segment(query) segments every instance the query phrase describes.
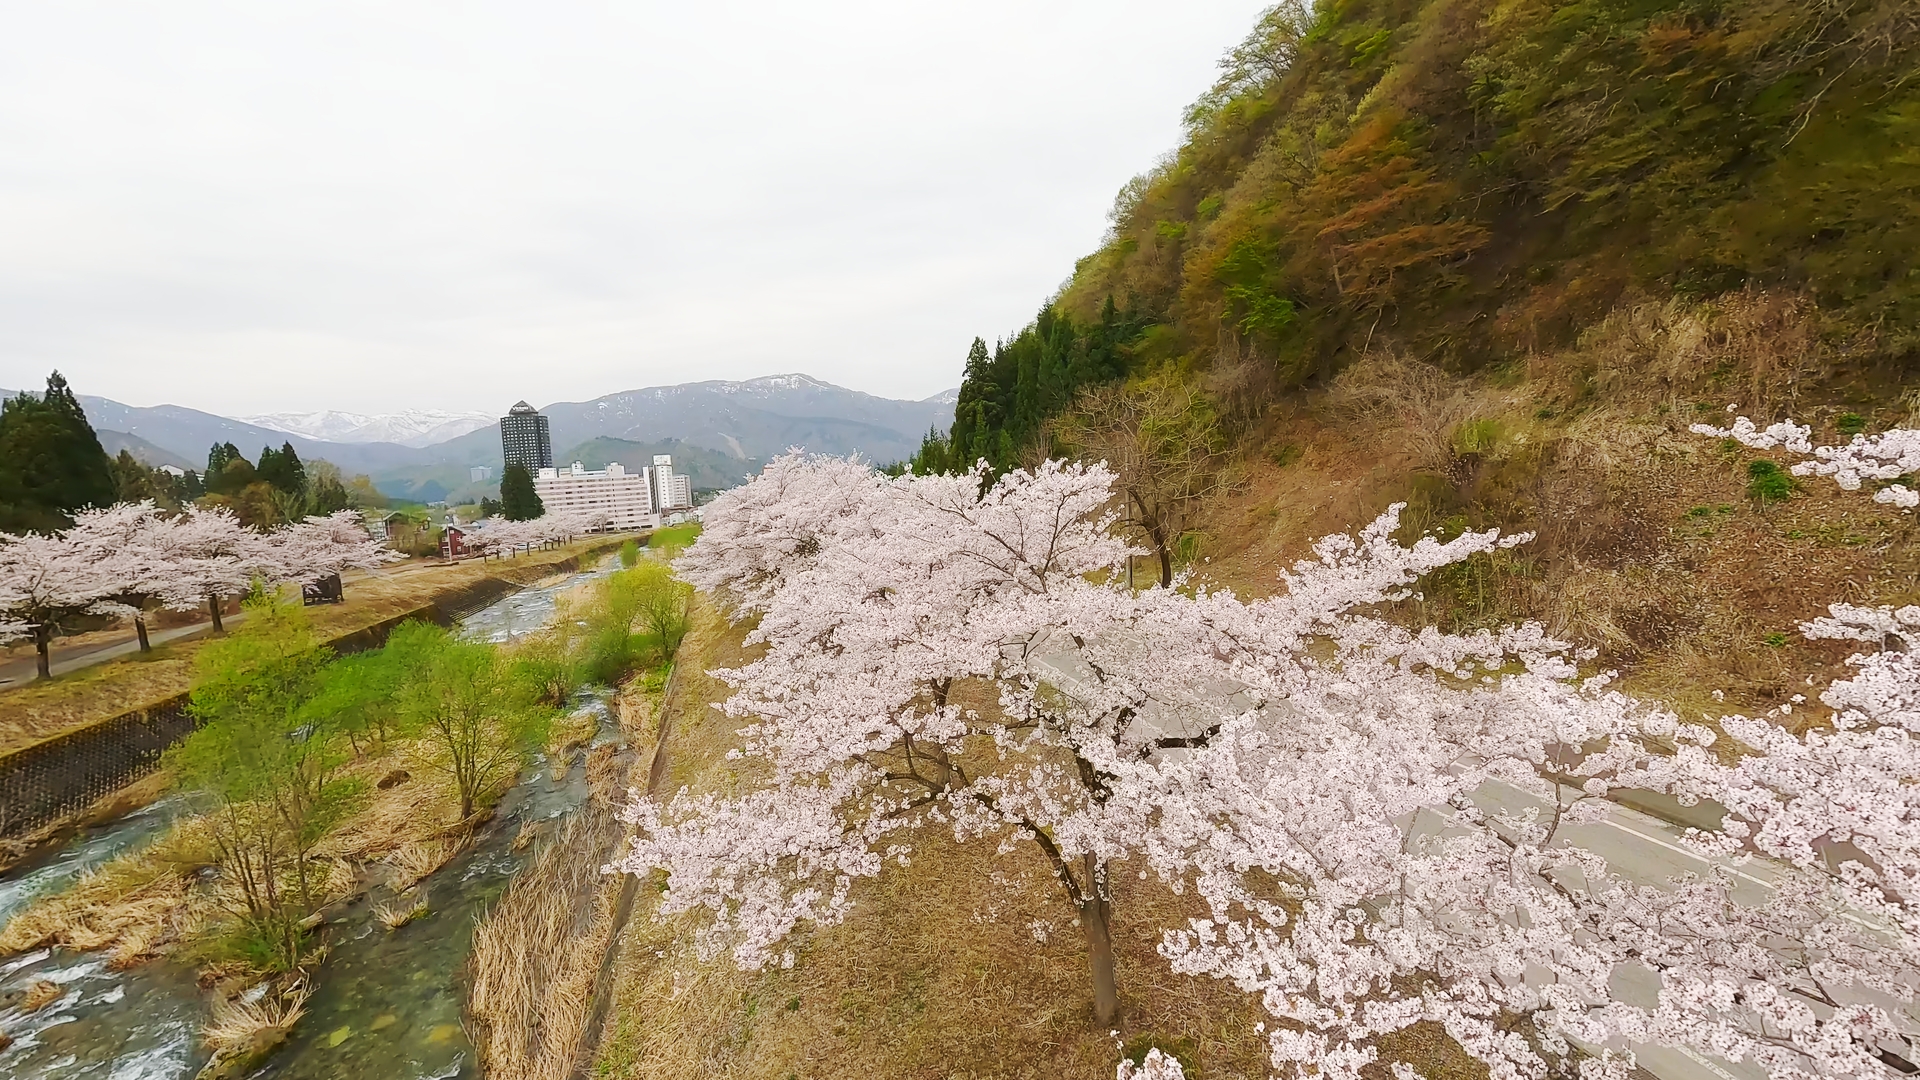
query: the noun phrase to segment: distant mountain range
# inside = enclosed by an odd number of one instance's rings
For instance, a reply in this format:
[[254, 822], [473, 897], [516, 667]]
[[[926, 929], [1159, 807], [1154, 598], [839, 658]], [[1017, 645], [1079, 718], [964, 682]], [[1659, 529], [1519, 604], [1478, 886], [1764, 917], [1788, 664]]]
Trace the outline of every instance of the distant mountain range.
[[265, 428], [324, 441], [348, 443], [386, 442], [409, 447], [425, 447], [446, 441], [496, 422], [498, 418], [486, 413], [454, 413], [435, 410], [408, 410], [397, 414], [366, 415], [336, 411], [301, 413], [280, 413], [238, 418], [244, 422]]
[[[728, 486], [791, 446], [828, 454], [860, 453], [877, 464], [911, 457], [929, 429], [950, 427], [957, 390], [915, 401], [880, 398], [794, 373], [741, 381], [711, 381], [624, 391], [587, 401], [546, 404], [555, 449], [567, 462], [577, 457], [593, 468], [634, 455], [662, 452], [687, 457], [698, 486]], [[230, 442], [251, 458], [263, 447], [290, 443], [303, 459], [325, 459], [349, 474], [367, 474], [388, 494], [426, 499], [461, 498], [494, 490], [503, 461], [497, 421], [480, 414], [418, 410], [375, 417], [338, 413], [278, 413], [244, 419], [224, 417], [176, 405], [136, 407], [84, 393], [78, 398], [111, 453], [123, 447], [148, 463], [201, 467], [212, 444]], [[466, 470], [475, 465], [493, 466], [494, 481], [474, 485]]]

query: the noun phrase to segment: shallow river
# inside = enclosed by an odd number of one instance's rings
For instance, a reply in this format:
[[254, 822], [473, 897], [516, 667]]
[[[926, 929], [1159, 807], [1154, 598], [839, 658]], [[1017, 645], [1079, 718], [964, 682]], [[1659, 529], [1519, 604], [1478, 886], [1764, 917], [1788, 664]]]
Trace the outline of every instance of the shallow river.
[[[475, 921], [504, 890], [521, 862], [509, 848], [521, 822], [560, 817], [581, 805], [587, 793], [579, 754], [570, 763], [540, 760], [501, 801], [493, 823], [476, 844], [422, 884], [431, 913], [389, 934], [373, 917], [371, 909], [388, 894], [383, 887], [335, 914], [322, 932], [333, 948], [315, 974], [317, 988], [289, 1041], [256, 1076], [308, 1080], [354, 1077], [405, 1080], [478, 1076], [462, 1025], [462, 975]], [[209, 1056], [197, 1037], [211, 1003], [190, 968], [161, 958], [122, 973], [107, 970], [105, 955], [42, 950], [0, 959], [0, 1031], [15, 1040], [0, 1056], [0, 1077], [24, 1080], [181, 1080], [192, 1077]], [[172, 797], [104, 826], [84, 831], [51, 858], [0, 879], [0, 922], [36, 898], [64, 887], [75, 877], [160, 835], [181, 807]], [[597, 569], [574, 574], [553, 585], [515, 593], [461, 621], [465, 636], [497, 642], [546, 626], [560, 593], [610, 572], [617, 563], [610, 559]], [[594, 714], [601, 724], [595, 741], [616, 738], [604, 688], [591, 688], [577, 695], [572, 708]], [[59, 1000], [28, 1013], [17, 1002], [28, 986], [53, 981], [64, 993]]]

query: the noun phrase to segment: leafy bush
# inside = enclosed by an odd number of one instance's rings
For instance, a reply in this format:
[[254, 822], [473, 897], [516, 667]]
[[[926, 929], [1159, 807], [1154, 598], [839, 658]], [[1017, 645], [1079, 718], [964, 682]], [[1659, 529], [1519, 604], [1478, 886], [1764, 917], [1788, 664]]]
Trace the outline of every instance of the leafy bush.
[[635, 540], [627, 539], [619, 549], [619, 557], [622, 567], [630, 569], [637, 564], [639, 557], [639, 549]]
[[700, 527], [696, 522], [681, 525], [663, 527], [653, 531], [648, 541], [648, 547], [670, 558], [692, 543], [700, 535]]
[[1792, 476], [1770, 460], [1761, 459], [1750, 462], [1747, 469], [1749, 480], [1747, 491], [1750, 497], [1763, 504], [1785, 501], [1795, 488]]
[[1471, 454], [1485, 454], [1497, 447], [1503, 435], [1502, 425], [1496, 419], [1480, 419], [1466, 421], [1460, 424], [1453, 433], [1452, 444], [1455, 453], [1463, 456]]

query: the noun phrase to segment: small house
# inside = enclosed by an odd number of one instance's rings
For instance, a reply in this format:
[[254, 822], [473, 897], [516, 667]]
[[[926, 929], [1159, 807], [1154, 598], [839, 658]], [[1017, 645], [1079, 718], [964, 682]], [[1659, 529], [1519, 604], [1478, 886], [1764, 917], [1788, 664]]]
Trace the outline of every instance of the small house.
[[441, 539], [441, 555], [444, 559], [455, 560], [467, 557], [471, 553], [466, 543], [466, 530], [454, 525], [449, 525], [444, 528]]

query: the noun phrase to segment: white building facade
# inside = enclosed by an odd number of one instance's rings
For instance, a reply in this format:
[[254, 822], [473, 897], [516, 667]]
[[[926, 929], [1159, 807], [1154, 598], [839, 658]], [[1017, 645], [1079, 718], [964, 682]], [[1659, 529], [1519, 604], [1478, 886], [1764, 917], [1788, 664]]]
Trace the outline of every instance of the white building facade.
[[533, 479], [535, 489], [546, 513], [607, 512], [612, 529], [656, 528], [666, 516], [692, 507], [689, 477], [674, 472], [670, 455], [657, 455], [651, 468], [629, 473], [621, 463], [609, 463], [604, 470], [590, 471], [579, 461], [566, 468], [541, 468]]
[[634, 529], [656, 526], [659, 519], [646, 472], [628, 473], [620, 463], [610, 463], [604, 470], [588, 471], [578, 461], [566, 469], [542, 468], [534, 478], [534, 486], [546, 513], [570, 513], [594, 510], [607, 512], [611, 528]]
[[661, 513], [690, 509], [692, 505], [690, 478], [673, 470], [670, 455], [654, 455], [651, 472], [654, 503]]

